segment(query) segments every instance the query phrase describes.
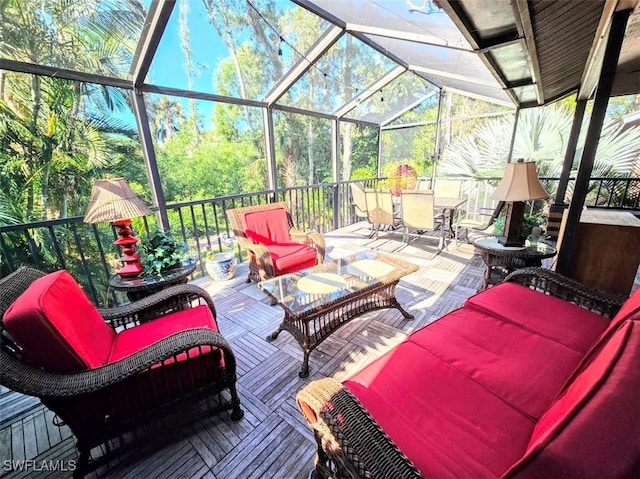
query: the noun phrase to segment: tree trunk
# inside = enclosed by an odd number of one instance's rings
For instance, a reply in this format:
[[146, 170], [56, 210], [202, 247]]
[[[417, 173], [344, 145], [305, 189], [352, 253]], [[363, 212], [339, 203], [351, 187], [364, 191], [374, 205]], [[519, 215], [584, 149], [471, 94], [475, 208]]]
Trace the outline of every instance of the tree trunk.
[[307, 141], [308, 145], [307, 149], [309, 170], [308, 173], [308, 185], [314, 185], [314, 170], [315, 166], [314, 162], [313, 145], [314, 139], [313, 122], [311, 117], [309, 117], [307, 137]]

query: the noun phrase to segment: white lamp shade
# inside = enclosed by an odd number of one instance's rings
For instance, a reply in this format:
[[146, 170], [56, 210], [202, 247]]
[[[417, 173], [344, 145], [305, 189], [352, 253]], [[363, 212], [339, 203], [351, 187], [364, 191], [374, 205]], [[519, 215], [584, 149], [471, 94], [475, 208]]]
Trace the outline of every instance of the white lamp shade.
[[548, 193], [544, 189], [539, 180], [536, 171], [535, 163], [519, 161], [507, 164], [502, 180], [491, 196], [491, 199], [510, 202], [535, 200], [538, 199], [545, 199], [549, 197]]
[[83, 219], [85, 223], [90, 223], [113, 222], [146, 215], [152, 213], [149, 207], [140, 200], [131, 189], [124, 178], [106, 179], [96, 180], [92, 188], [91, 198]]

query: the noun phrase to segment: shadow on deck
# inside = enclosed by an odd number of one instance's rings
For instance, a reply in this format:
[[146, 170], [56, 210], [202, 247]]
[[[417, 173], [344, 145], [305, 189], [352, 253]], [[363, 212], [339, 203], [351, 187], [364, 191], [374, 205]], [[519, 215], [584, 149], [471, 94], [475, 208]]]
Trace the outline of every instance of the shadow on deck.
[[[199, 418], [181, 425], [171, 424], [176, 417], [146, 426], [145, 442], [133, 444], [126, 456], [121, 456], [87, 476], [107, 478], [170, 477], [207, 478], [306, 478], [313, 465], [315, 446], [311, 432], [295, 405], [295, 394], [309, 381], [330, 375], [340, 380], [395, 346], [409, 334], [458, 306], [480, 286], [484, 268], [479, 256], [474, 256], [472, 245], [461, 244], [456, 251], [453, 245], [436, 255], [437, 237], [420, 238], [404, 246], [401, 232], [382, 232], [376, 242], [367, 238], [368, 225], [361, 223], [325, 235], [329, 256], [341, 257], [348, 252], [371, 248], [397, 255], [420, 266], [419, 271], [402, 279], [396, 291], [398, 300], [416, 319], [406, 321], [396, 309], [371, 312], [353, 320], [334, 333], [311, 354], [309, 379], [299, 379], [297, 374], [303, 358], [301, 349], [288, 333], [282, 333], [276, 341], [269, 343], [264, 339], [281, 323], [283, 312], [278, 306], [271, 307], [267, 298], [255, 285], [246, 283], [247, 263], [239, 265], [235, 278], [219, 284], [203, 280], [196, 282], [211, 294], [216, 306], [220, 330], [236, 352], [238, 367], [238, 388], [246, 418], [233, 424], [226, 414]], [[52, 424], [53, 414], [36, 400], [5, 390], [0, 392], [0, 460], [2, 477], [70, 477], [73, 463], [77, 457], [73, 437], [67, 427], [57, 427]], [[29, 470], [19, 470], [20, 463], [7, 461], [32, 460]]]

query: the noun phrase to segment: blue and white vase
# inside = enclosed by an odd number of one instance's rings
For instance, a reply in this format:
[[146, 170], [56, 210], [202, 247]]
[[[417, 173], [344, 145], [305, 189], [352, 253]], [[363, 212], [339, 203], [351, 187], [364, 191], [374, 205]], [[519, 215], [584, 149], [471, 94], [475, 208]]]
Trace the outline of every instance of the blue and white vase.
[[213, 255], [213, 258], [205, 260], [205, 267], [210, 277], [215, 281], [219, 281], [231, 279], [235, 273], [237, 265], [235, 257], [232, 253], [218, 253]]

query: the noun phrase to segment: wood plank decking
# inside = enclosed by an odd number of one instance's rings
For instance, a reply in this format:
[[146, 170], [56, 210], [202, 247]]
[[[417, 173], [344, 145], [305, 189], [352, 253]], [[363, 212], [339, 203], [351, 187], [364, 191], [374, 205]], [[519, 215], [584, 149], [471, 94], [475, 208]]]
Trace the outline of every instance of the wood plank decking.
[[[220, 330], [234, 348], [238, 364], [238, 388], [246, 418], [236, 424], [229, 421], [227, 414], [199, 418], [180, 426], [166, 427], [163, 421], [149, 426], [144, 444], [134, 444], [128, 457], [120, 457], [88, 476], [106, 478], [289, 478], [306, 478], [312, 468], [315, 448], [311, 433], [295, 403], [295, 393], [309, 381], [326, 376], [342, 379], [399, 343], [410, 333], [458, 306], [480, 286], [484, 267], [478, 255], [474, 256], [472, 245], [462, 244], [456, 251], [453, 244], [436, 256], [437, 238], [418, 239], [406, 247], [401, 241], [401, 232], [382, 232], [376, 242], [366, 238], [368, 226], [362, 223], [326, 234], [329, 255], [338, 257], [353, 251], [371, 248], [396, 254], [419, 265], [419, 271], [402, 279], [397, 289], [397, 297], [404, 308], [416, 316], [414, 320], [405, 320], [396, 309], [371, 312], [353, 320], [334, 333], [310, 355], [310, 378], [300, 380], [297, 374], [302, 361], [302, 352], [293, 338], [285, 332], [270, 344], [265, 339], [280, 323], [283, 313], [279, 307], [270, 305], [266, 296], [254, 284], [246, 284], [247, 264], [240, 264], [234, 279], [221, 283], [202, 280], [197, 283], [206, 288], [215, 300]], [[73, 437], [67, 427], [57, 427], [52, 424], [53, 414], [36, 401], [5, 390], [0, 392], [0, 472], [2, 478], [41, 477], [71, 477], [69, 470], [49, 470], [56, 467], [66, 469], [77, 458]], [[34, 460], [29, 471], [8, 471], [7, 461]]]

